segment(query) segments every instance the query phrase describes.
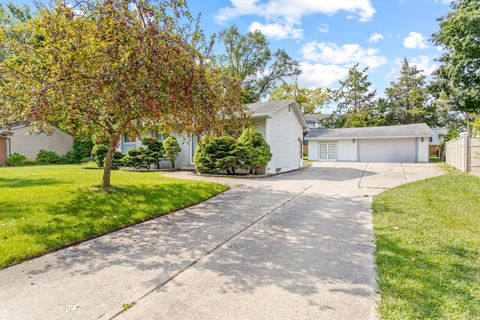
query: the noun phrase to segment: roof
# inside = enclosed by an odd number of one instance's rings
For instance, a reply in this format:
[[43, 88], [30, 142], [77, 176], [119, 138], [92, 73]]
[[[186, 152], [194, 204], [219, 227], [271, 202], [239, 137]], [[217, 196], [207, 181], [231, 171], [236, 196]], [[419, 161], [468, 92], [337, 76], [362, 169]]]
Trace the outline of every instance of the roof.
[[304, 116], [307, 122], [320, 122], [320, 121], [325, 119], [331, 115], [327, 114], [324, 114], [319, 113], [315, 114], [304, 114]]
[[370, 127], [352, 128], [326, 129], [319, 128], [311, 130], [305, 137], [306, 140], [344, 139], [387, 138], [404, 138], [425, 137], [429, 137], [433, 136], [433, 132], [428, 125], [424, 123], [418, 124], [399, 125], [391, 126]]
[[298, 105], [295, 100], [291, 99], [286, 100], [282, 100], [263, 102], [259, 102], [255, 103], [247, 104], [247, 108], [250, 110], [252, 118], [270, 118], [277, 112], [289, 106], [293, 106], [293, 108], [305, 132], [309, 130], [305, 119], [303, 114], [300, 110]]
[[20, 128], [28, 126], [30, 124], [27, 122], [13, 122], [15, 123], [10, 123], [5, 127], [1, 127], [0, 125], [0, 133], [11, 130], [12, 129]]

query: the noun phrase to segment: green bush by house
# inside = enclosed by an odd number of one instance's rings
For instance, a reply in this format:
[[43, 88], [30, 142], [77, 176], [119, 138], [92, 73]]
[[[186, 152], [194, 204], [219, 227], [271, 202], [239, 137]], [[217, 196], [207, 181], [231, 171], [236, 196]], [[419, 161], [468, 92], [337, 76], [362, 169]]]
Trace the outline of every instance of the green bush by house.
[[55, 152], [41, 149], [43, 150], [40, 150], [37, 156], [35, 161], [40, 164], [58, 164], [62, 162], [62, 157]]
[[6, 165], [9, 166], [16, 166], [24, 163], [27, 159], [25, 156], [18, 153], [14, 153], [10, 155], [9, 155], [6, 160]]
[[250, 173], [255, 173], [257, 168], [264, 167], [271, 159], [272, 154], [268, 145], [259, 132], [253, 128], [248, 128], [243, 132], [238, 141], [229, 136], [223, 136], [219, 137], [209, 136], [203, 138], [198, 145], [194, 158], [195, 167], [198, 172], [208, 174], [213, 174], [225, 172], [229, 174], [235, 174], [237, 169], [244, 169], [250, 171]]
[[254, 128], [246, 128], [241, 135], [238, 140], [239, 148], [243, 148], [243, 157], [239, 160], [242, 168], [250, 171], [250, 173], [254, 173], [259, 168], [266, 166], [271, 159], [273, 157], [268, 144], [260, 133]]

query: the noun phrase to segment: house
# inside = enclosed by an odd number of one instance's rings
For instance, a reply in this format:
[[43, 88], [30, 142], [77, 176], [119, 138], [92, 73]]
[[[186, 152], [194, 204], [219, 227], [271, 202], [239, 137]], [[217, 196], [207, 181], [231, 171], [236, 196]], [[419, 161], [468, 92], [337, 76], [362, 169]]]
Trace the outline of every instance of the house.
[[[309, 129], [322, 128], [323, 126], [322, 122], [328, 117], [331, 115], [327, 114], [322, 114], [319, 113], [315, 114], [304, 114], [305, 119], [307, 123]], [[303, 156], [308, 156], [308, 143], [309, 142], [304, 139], [303, 146]], [[306, 134], [305, 132], [304, 137]]]
[[329, 114], [322, 114], [319, 113], [315, 114], [304, 114], [304, 116], [308, 126], [310, 129], [321, 128], [323, 127], [322, 123], [326, 118], [330, 116]]
[[375, 127], [351, 128], [329, 129], [313, 129], [307, 134], [305, 139], [308, 141], [308, 156], [310, 160], [325, 161], [349, 161], [372, 162], [429, 162], [429, 138], [433, 136], [433, 132], [425, 123], [416, 124]]
[[[283, 100], [279, 101], [261, 102], [246, 105], [251, 114], [251, 118], [253, 125], [262, 135], [270, 147], [272, 154], [272, 160], [267, 164], [266, 173], [279, 173], [298, 169], [302, 166], [303, 138], [305, 132], [308, 132], [308, 126], [295, 100]], [[196, 136], [184, 137], [176, 136], [182, 150], [179, 154], [175, 162], [176, 168], [193, 168], [193, 158], [198, 141]], [[119, 144], [118, 150], [124, 153], [133, 148], [139, 147], [141, 143], [139, 138], [131, 138], [125, 134]], [[168, 161], [162, 162], [160, 166], [171, 167]], [[164, 136], [157, 134], [156, 139], [163, 140]]]
[[53, 151], [62, 156], [72, 149], [73, 145], [73, 137], [69, 134], [64, 132], [58, 128], [54, 127], [52, 132], [48, 134], [36, 131], [35, 128], [27, 123], [17, 123], [9, 126], [9, 128], [0, 128], [0, 165], [5, 165], [5, 160], [11, 153], [18, 153], [25, 156], [30, 159], [34, 160], [40, 150], [44, 150]]
[[429, 149], [429, 153], [432, 157], [433, 155], [437, 156], [440, 156], [441, 149], [440, 148], [443, 143], [445, 139], [445, 137], [448, 133], [450, 129], [443, 127], [441, 128], [432, 128], [433, 134], [432, 138], [431, 136], [430, 138]]

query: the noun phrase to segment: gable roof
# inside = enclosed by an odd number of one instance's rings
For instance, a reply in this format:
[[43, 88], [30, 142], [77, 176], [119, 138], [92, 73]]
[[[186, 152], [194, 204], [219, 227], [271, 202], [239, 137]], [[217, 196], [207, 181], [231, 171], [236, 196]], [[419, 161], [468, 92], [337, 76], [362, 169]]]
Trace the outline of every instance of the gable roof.
[[354, 139], [377, 138], [405, 138], [428, 137], [433, 136], [433, 132], [427, 124], [423, 123], [417, 124], [400, 125], [388, 126], [372, 127], [350, 128], [328, 129], [312, 129], [305, 137], [306, 140], [345, 139]]
[[277, 112], [283, 109], [288, 107], [292, 107], [297, 117], [303, 128], [304, 132], [307, 132], [309, 129], [303, 114], [300, 109], [296, 101], [292, 99], [282, 100], [263, 102], [259, 102], [255, 103], [247, 104], [247, 107], [251, 113], [251, 116], [253, 119], [258, 118], [270, 118]]
[[304, 114], [304, 116], [307, 122], [320, 122], [320, 121], [325, 119], [331, 115], [329, 114], [324, 114], [319, 113], [315, 114]]

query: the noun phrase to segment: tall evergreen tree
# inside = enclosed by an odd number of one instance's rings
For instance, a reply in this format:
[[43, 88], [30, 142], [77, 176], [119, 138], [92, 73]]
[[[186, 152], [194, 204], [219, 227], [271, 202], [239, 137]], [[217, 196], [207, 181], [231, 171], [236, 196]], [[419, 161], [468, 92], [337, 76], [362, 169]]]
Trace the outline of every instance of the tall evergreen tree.
[[428, 92], [426, 86], [426, 77], [421, 70], [416, 67], [409, 64], [408, 60], [404, 58], [399, 77], [396, 82], [392, 82], [390, 87], [385, 90], [389, 111], [393, 124], [405, 124], [425, 122], [431, 122], [431, 117], [434, 112], [431, 105], [428, 100]]
[[327, 121], [330, 126], [337, 127], [362, 127], [370, 125], [372, 112], [372, 108], [376, 92], [377, 91], [371, 89], [371, 83], [366, 72], [368, 68], [361, 70], [358, 69], [358, 63], [349, 70], [347, 79], [343, 81], [340, 81], [340, 88], [333, 93], [334, 100], [337, 104], [337, 109], [333, 112], [331, 117]]

